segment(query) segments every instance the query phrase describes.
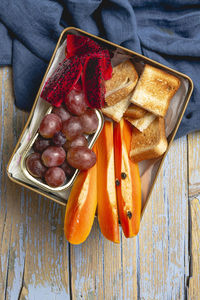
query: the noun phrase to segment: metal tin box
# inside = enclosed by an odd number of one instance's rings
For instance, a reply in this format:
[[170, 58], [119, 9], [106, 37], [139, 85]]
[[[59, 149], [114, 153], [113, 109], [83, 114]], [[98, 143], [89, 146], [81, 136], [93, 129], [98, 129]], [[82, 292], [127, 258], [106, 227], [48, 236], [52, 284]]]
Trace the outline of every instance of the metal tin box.
[[[37, 106], [43, 86], [47, 78], [47, 76], [54, 62], [55, 58], [58, 53], [61, 46], [66, 39], [67, 34], [85, 35], [95, 40], [99, 43], [111, 50], [116, 52], [120, 55], [127, 55], [131, 59], [132, 59], [137, 69], [141, 72], [141, 69], [144, 64], [150, 64], [174, 75], [181, 79], [183, 85], [184, 91], [183, 95], [179, 95], [179, 100], [177, 106], [171, 111], [175, 110], [176, 118], [173, 123], [173, 127], [170, 131], [167, 137], [168, 141], [168, 148], [164, 155], [159, 159], [155, 161], [156, 168], [154, 168], [154, 175], [150, 181], [151, 183], [148, 189], [143, 195], [143, 199], [142, 214], [147, 204], [155, 183], [160, 170], [168, 151], [177, 131], [191, 95], [192, 94], [193, 86], [192, 80], [186, 75], [169, 68], [161, 64], [142, 55], [135, 52], [103, 39], [93, 35], [74, 27], [69, 27], [64, 30], [61, 35], [59, 39], [45, 74], [38, 92], [33, 106], [26, 124], [23, 130], [7, 166], [7, 173], [10, 179], [14, 182], [33, 191], [65, 206], [67, 201], [67, 196], [63, 198], [64, 197], [57, 194], [53, 193], [53, 191], [38, 185], [38, 186], [34, 184], [30, 181], [27, 182], [19, 178], [12, 173], [12, 166], [15, 156], [23, 141], [25, 135], [31, 124], [31, 122], [35, 114], [38, 114]], [[37, 131], [33, 131], [29, 141], [35, 136], [36, 132]], [[19, 169], [21, 164], [18, 161]], [[48, 107], [44, 108], [48, 110]], [[19, 159], [21, 161], [21, 155]]]

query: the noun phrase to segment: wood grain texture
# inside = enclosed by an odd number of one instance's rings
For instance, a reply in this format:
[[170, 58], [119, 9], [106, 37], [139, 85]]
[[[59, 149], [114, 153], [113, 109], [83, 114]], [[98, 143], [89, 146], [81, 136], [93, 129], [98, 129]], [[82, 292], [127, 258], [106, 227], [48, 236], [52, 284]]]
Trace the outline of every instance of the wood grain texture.
[[185, 299], [185, 289], [186, 279], [189, 274], [188, 255], [188, 205], [187, 182], [187, 141], [185, 137], [174, 142], [167, 156], [149, 203], [143, 217], [139, 236], [140, 262], [140, 276], [139, 287], [141, 299]]
[[200, 194], [200, 131], [188, 135], [188, 155], [189, 175], [189, 196], [194, 196]]
[[[97, 295], [102, 299], [185, 299], [186, 295], [186, 280], [189, 275], [188, 246], [188, 202], [187, 179], [187, 138], [182, 138], [174, 143], [168, 154], [164, 165], [144, 215], [139, 235], [132, 239], [126, 239], [121, 233], [121, 246], [112, 244], [103, 238], [96, 223], [93, 228], [92, 233], [86, 243], [77, 247], [71, 247], [72, 296], [76, 299], [98, 299]], [[97, 280], [102, 287], [101, 293], [96, 285]]]
[[191, 225], [192, 223], [191, 230], [191, 243], [192, 255], [191, 259], [192, 259], [191, 273], [191, 277], [189, 283], [188, 299], [193, 300], [199, 300], [200, 298], [200, 196], [199, 198], [195, 198], [190, 201], [191, 211]]
[[70, 295], [68, 273], [69, 268], [68, 245], [64, 238], [63, 232], [64, 209], [65, 208], [24, 189], [10, 181], [6, 175], [6, 166], [8, 161], [27, 118], [28, 114], [21, 111], [17, 110], [13, 104], [14, 98], [12, 88], [12, 73], [10, 68], [0, 68], [0, 89], [1, 93], [0, 112], [1, 116], [0, 123], [0, 139], [1, 143], [0, 162], [1, 166], [0, 187], [0, 283], [0, 299], [9, 299], [13, 300], [18, 299], [24, 300], [25, 299], [70, 299]]
[[9, 181], [5, 173], [5, 168], [26, 120], [28, 114], [16, 109], [14, 105], [12, 86], [12, 72], [10, 68], [0, 68], [0, 91], [1, 95], [0, 108], [0, 162], [1, 166], [0, 181], [0, 299], [23, 300], [42, 299], [83, 299], [141, 299], [145, 300], [158, 299], [172, 299], [181, 300], [186, 298], [188, 288], [188, 299], [196, 300], [200, 299], [198, 293], [200, 285], [199, 238], [200, 221], [199, 216], [199, 198], [190, 199], [191, 207], [192, 272], [188, 287], [189, 265], [189, 222], [188, 189], [191, 196], [199, 192], [199, 133], [182, 138], [174, 142], [167, 156], [154, 190], [144, 214], [139, 235], [131, 239], [126, 239], [121, 231], [121, 245], [116, 245], [104, 239], [100, 232], [97, 220], [95, 222], [90, 235], [86, 242], [78, 246], [68, 245], [63, 234], [64, 208]]

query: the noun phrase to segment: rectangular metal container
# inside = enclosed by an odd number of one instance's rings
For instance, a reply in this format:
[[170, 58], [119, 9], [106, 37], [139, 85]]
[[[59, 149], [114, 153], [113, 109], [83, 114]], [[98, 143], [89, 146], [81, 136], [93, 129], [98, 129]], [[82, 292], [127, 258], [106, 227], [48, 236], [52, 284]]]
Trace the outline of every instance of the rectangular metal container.
[[[24, 176], [32, 182], [36, 184], [41, 188], [46, 191], [51, 192], [58, 191], [62, 191], [70, 188], [73, 184], [80, 170], [76, 169], [72, 177], [63, 185], [56, 188], [53, 188], [44, 183], [38, 179], [32, 176], [28, 171], [26, 167], [26, 159], [28, 155], [32, 152], [32, 147], [35, 141], [39, 134], [38, 131], [31, 139], [22, 155], [21, 160], [21, 168], [24, 175]], [[103, 123], [104, 123], [102, 114], [99, 110], [95, 110], [98, 118], [99, 124], [98, 122], [98, 127], [95, 133], [90, 135], [91, 136], [87, 136], [88, 142], [88, 148], [90, 148], [91, 149], [99, 135], [103, 127]], [[47, 112], [46, 114], [50, 114], [53, 108], [54, 107], [50, 107]]]
[[[149, 199], [158, 175], [168, 151], [172, 143], [177, 131], [186, 108], [192, 93], [193, 89], [193, 83], [191, 79], [186, 75], [165, 66], [155, 61], [135, 52], [103, 39], [99, 37], [95, 36], [77, 28], [69, 27], [64, 30], [61, 35], [59, 39], [45, 74], [40, 87], [36, 96], [33, 106], [26, 124], [23, 130], [7, 166], [7, 173], [9, 178], [14, 182], [35, 192], [52, 200], [65, 206], [67, 202], [67, 198], [65, 201], [58, 196], [53, 195], [51, 190], [42, 187], [38, 185], [38, 187], [33, 186], [13, 177], [9, 171], [9, 167], [16, 152], [19, 147], [24, 134], [30, 123], [35, 110], [36, 105], [42, 90], [42, 88], [49, 70], [52, 64], [57, 51], [60, 46], [66, 38], [68, 34], [75, 34], [84, 35], [89, 37], [95, 40], [106, 47], [110, 49], [120, 51], [129, 55], [137, 64], [137, 61], [141, 63], [147, 63], [164, 70], [180, 78], [182, 78], [188, 82], [188, 88], [185, 96], [183, 100], [184, 102], [179, 115], [176, 123], [172, 131], [168, 137], [168, 146], [167, 150], [160, 161], [157, 169], [156, 174], [148, 194], [148, 196], [144, 204], [143, 203], [142, 214], [143, 214]], [[21, 163], [24, 164], [24, 161]]]

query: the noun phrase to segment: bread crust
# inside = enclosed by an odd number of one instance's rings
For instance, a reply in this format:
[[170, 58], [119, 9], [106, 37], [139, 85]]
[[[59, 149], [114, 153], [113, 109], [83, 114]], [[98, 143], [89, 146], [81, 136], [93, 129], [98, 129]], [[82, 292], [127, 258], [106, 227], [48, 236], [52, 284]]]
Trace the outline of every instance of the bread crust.
[[140, 118], [144, 117], [147, 111], [144, 109], [136, 105], [131, 103], [128, 108], [124, 114], [124, 117], [127, 117], [133, 119], [140, 119]]
[[127, 96], [127, 97], [118, 102], [114, 105], [112, 106], [108, 106], [101, 109], [101, 110], [103, 113], [103, 114], [117, 122], [121, 122], [120, 121], [122, 118], [124, 113], [128, 107], [130, 103], [130, 95]]
[[150, 125], [149, 127], [142, 132], [141, 132], [135, 128], [133, 128], [130, 154], [130, 158], [135, 162], [139, 162], [143, 160], [151, 159], [156, 158], [160, 156], [166, 151], [168, 144], [165, 133], [165, 123], [164, 118], [160, 117], [157, 117]]
[[140, 131], [142, 132], [154, 121], [156, 117], [155, 115], [151, 113], [146, 111], [145, 115], [142, 118], [138, 119], [134, 119], [127, 117], [124, 118], [127, 120]]
[[109, 107], [114, 105], [123, 99], [131, 93], [135, 87], [138, 80], [138, 75], [136, 70], [133, 64], [130, 60], [126, 60], [113, 68], [112, 78], [109, 80], [105, 81], [106, 94], [105, 99], [105, 101]]
[[178, 89], [180, 85], [180, 80], [175, 76], [160, 69], [154, 67], [150, 65], [145, 65], [143, 72], [133, 93], [133, 95], [130, 101], [135, 104], [155, 114], [156, 115], [164, 117], [165, 116], [171, 100]]

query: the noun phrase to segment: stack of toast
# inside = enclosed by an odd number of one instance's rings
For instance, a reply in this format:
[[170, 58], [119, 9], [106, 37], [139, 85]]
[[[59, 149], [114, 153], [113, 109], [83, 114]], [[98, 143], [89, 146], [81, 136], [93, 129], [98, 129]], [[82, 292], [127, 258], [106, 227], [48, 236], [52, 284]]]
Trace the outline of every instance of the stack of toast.
[[165, 123], [164, 118], [167, 112], [170, 102], [180, 86], [180, 80], [173, 75], [151, 65], [147, 64], [144, 67], [142, 74], [139, 77], [134, 65], [130, 60], [127, 60], [113, 68], [113, 74], [111, 79], [105, 82], [106, 90], [106, 95], [105, 99], [106, 105], [102, 110], [105, 115], [118, 123], [123, 117], [133, 125], [130, 156], [133, 161], [138, 162], [143, 160], [156, 158], [162, 155], [166, 150], [168, 145], [165, 130]]

